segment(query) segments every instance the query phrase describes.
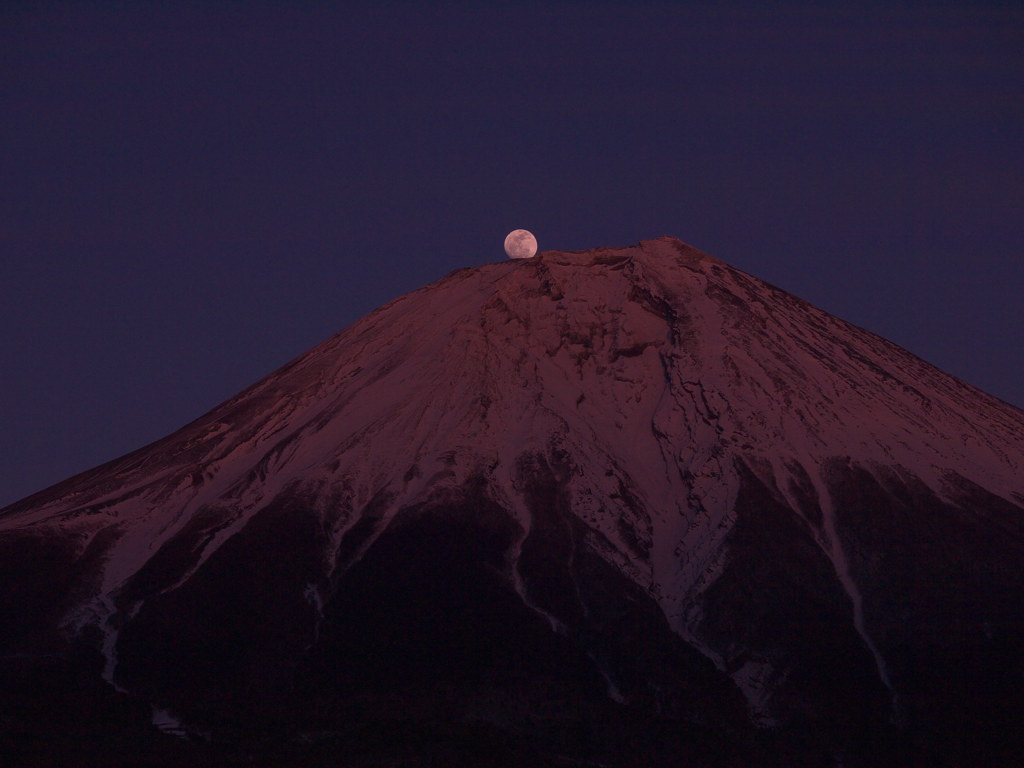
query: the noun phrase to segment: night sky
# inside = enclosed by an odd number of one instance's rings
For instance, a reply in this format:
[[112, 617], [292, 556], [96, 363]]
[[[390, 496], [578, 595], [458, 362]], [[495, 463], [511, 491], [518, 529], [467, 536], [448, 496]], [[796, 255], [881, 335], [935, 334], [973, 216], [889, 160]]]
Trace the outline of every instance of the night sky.
[[0, 506], [164, 436], [388, 300], [460, 268], [504, 259], [502, 240], [512, 228], [529, 228], [545, 249], [577, 250], [672, 235], [909, 349], [941, 368], [1017, 406], [1024, 406], [1024, 15], [1018, 4], [909, 8], [731, 4], [729, 10], [661, 4], [439, 5], [376, 4], [339, 10], [320, 3], [4, 3], [0, 26]]

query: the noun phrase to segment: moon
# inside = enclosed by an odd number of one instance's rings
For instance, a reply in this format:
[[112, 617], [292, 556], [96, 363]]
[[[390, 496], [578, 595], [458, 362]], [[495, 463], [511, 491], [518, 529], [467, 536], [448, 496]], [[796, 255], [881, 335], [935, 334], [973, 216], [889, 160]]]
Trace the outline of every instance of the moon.
[[515, 229], [506, 236], [504, 243], [504, 249], [509, 258], [516, 259], [532, 258], [537, 253], [538, 245], [536, 238], [532, 233], [524, 229]]

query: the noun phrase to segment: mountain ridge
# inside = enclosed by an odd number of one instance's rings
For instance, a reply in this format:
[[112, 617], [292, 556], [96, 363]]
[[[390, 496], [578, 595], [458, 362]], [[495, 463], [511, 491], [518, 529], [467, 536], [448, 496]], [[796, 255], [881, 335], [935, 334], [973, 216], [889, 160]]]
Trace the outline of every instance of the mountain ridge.
[[[279, 376], [329, 345], [334, 344], [351, 329], [406, 300], [406, 295], [388, 302], [362, 319], [307, 352], [300, 355], [217, 406], [167, 436], [96, 467], [83, 471], [61, 482], [7, 505], [5, 511], [35, 502], [59, 488], [85, 477], [130, 460], [144, 452], [165, 445], [180, 432], [189, 429], [240, 399], [269, 380]], [[665, 237], [649, 241], [643, 241], [636, 246], [621, 249], [601, 248], [590, 251], [547, 251], [521, 265], [511, 262], [498, 262], [485, 266], [493, 268], [524, 266], [534, 266], [546, 259], [562, 257], [585, 259], [591, 258], [593, 264], [600, 264], [602, 255], [617, 254], [642, 248], [647, 243], [676, 243], [692, 256], [697, 253], [696, 261], [726, 267], [725, 263], [682, 243], [674, 238]], [[990, 404], [1019, 414], [1020, 409], [995, 397], [952, 375], [939, 371], [921, 358], [901, 348], [902, 352], [917, 366], [939, 372], [944, 377], [969, 390], [971, 395], [986, 400]], [[481, 267], [468, 267], [456, 270], [437, 281], [408, 295], [414, 295]], [[896, 346], [874, 333], [846, 321], [839, 321], [876, 342]], [[816, 312], [821, 312], [809, 302], [789, 294], [779, 288], [768, 283], [761, 284]], [[729, 267], [734, 273], [740, 271]]]

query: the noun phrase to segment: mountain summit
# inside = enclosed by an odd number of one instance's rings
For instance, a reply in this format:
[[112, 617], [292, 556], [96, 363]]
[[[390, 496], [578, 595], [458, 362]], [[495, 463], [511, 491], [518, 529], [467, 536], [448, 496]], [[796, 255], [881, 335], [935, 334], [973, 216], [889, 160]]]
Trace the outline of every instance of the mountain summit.
[[0, 672], [4, 677], [4, 745], [10, 754], [59, 761], [74, 749], [115, 764], [138, 755], [176, 765], [207, 759], [331, 765], [881, 765], [1019, 764], [1023, 746], [1016, 729], [1024, 712], [1024, 413], [943, 373], [904, 350], [672, 238], [622, 248], [556, 253], [462, 270], [393, 301], [170, 436], [0, 511]]

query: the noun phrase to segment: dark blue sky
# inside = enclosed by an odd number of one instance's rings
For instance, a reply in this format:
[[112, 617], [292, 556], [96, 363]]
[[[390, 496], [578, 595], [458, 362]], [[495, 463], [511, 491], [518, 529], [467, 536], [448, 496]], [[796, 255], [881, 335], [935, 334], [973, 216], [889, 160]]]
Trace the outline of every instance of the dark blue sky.
[[526, 226], [546, 248], [577, 250], [671, 234], [906, 347], [934, 364], [1020, 407], [1024, 403], [1024, 12], [1011, 3], [938, 8], [733, 6], [728, 11], [681, 4], [510, 4], [487, 10], [461, 6], [285, 4], [5, 3], [0, 25], [0, 506], [165, 435], [389, 299], [462, 267], [503, 259], [502, 241], [508, 230]]

